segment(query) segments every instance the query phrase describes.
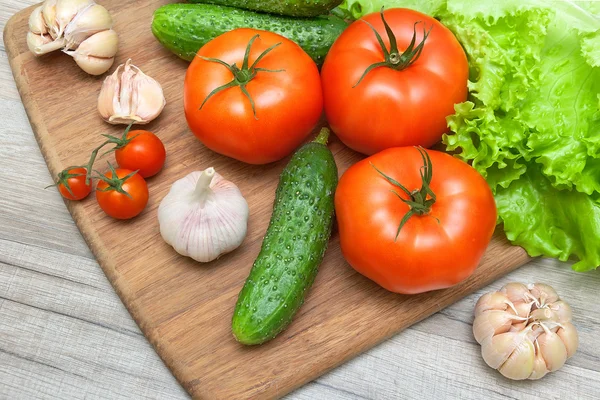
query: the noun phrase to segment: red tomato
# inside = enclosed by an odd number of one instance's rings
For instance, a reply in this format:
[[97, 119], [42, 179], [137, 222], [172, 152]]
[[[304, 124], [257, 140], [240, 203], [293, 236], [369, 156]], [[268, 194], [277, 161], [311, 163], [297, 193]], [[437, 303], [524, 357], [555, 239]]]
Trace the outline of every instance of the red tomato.
[[92, 182], [91, 177], [87, 185], [85, 181], [86, 181], [87, 172], [85, 168], [81, 167], [77, 167], [62, 171], [59, 175], [57, 184], [59, 191], [64, 198], [71, 200], [81, 200], [88, 196], [92, 189]]
[[[319, 72], [314, 62], [297, 44], [275, 33], [250, 29], [236, 29], [214, 39], [201, 48], [187, 70], [184, 87], [184, 106], [186, 118], [191, 130], [206, 146], [214, 151], [250, 164], [264, 164], [279, 160], [288, 155], [306, 139], [321, 117], [323, 104]], [[232, 87], [226, 88], [211, 96], [212, 91], [231, 83]], [[245, 53], [249, 46], [249, 59], [244, 63]], [[218, 63], [216, 59], [224, 61], [228, 66]]]
[[[457, 284], [472, 274], [488, 246], [496, 224], [496, 209], [493, 195], [487, 183], [479, 173], [467, 164], [445, 153], [431, 150], [421, 153], [413, 147], [387, 149], [363, 160], [349, 168], [340, 179], [335, 196], [335, 207], [339, 228], [342, 253], [353, 268], [388, 290], [399, 293], [411, 294], [444, 288]], [[431, 178], [428, 185], [435, 198], [425, 193], [420, 173]], [[412, 208], [404, 201], [413, 201], [412, 214], [398, 232], [400, 225]], [[429, 155], [431, 164], [424, 168], [424, 153]], [[396, 182], [402, 184], [411, 194], [410, 198]]]
[[[322, 79], [325, 113], [332, 129], [345, 144], [356, 151], [369, 155], [390, 147], [418, 145], [429, 147], [439, 141], [447, 130], [446, 117], [454, 113], [454, 104], [465, 101], [467, 97], [468, 65], [466, 56], [461, 46], [452, 33], [437, 20], [419, 12], [407, 9], [390, 9], [382, 12], [397, 41], [397, 49], [390, 48], [390, 39], [387, 34], [380, 13], [369, 14], [349, 26], [336, 41], [329, 52], [322, 68]], [[367, 22], [371, 24], [380, 35], [386, 47], [384, 52], [378, 41], [376, 34]], [[369, 67], [382, 62], [387, 63], [371, 70], [365, 74]], [[415, 35], [415, 46], [403, 54], [410, 44]], [[424, 40], [422, 52], [418, 55], [418, 45]], [[429, 32], [425, 40], [424, 35]]]
[[118, 147], [115, 151], [115, 158], [120, 168], [132, 170], [136, 170], [143, 178], [147, 178], [156, 175], [163, 167], [166, 157], [166, 150], [161, 140], [151, 132], [143, 130], [129, 131], [124, 139], [125, 143], [123, 147]]
[[96, 190], [96, 198], [101, 209], [110, 216], [117, 219], [130, 219], [138, 215], [143, 211], [147, 204], [149, 196], [148, 188], [144, 179], [137, 173], [130, 170], [120, 168], [115, 170], [111, 168], [111, 171], [107, 172], [104, 177], [98, 184]]

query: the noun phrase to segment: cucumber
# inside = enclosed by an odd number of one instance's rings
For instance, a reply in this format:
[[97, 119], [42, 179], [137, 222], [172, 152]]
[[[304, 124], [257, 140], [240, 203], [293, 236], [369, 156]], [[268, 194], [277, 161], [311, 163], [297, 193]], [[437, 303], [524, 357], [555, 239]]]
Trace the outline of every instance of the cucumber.
[[312, 285], [325, 252], [331, 232], [334, 212], [334, 194], [338, 180], [337, 166], [331, 152], [326, 145], [329, 130], [324, 128], [315, 141], [304, 145], [293, 156], [281, 174], [278, 186], [270, 223], [262, 244], [261, 250], [239, 295], [232, 320], [232, 333], [239, 342], [248, 345], [261, 344], [275, 337], [290, 323], [294, 315], [304, 301], [305, 295]]
[[327, 14], [331, 10], [341, 4], [343, 0], [190, 0], [191, 3], [203, 3], [216, 4], [267, 13], [298, 17], [310, 17]]
[[324, 16], [307, 19], [298, 19], [257, 13], [223, 6], [204, 4], [170, 4], [158, 8], [154, 13], [152, 24], [152, 32], [161, 44], [184, 60], [191, 61], [199, 49], [210, 40], [228, 31], [238, 28], [251, 28], [275, 32], [299, 44], [317, 64], [321, 65], [332, 44], [348, 25], [345, 21], [335, 16]]

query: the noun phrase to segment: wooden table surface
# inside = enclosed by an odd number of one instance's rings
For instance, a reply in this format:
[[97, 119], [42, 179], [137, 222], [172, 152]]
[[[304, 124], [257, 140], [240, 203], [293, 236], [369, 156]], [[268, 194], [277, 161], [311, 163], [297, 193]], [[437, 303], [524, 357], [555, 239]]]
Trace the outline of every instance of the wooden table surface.
[[[118, 298], [83, 240], [56, 189], [42, 190], [52, 181], [37, 145], [14, 83], [2, 43], [0, 45], [0, 213], [0, 399], [184, 399], [189, 398], [152, 349]], [[537, 259], [495, 283], [399, 334], [377, 347], [290, 394], [288, 399], [501, 399], [600, 399], [600, 272], [581, 274], [572, 272], [568, 264], [546, 259]], [[509, 281], [543, 281], [553, 286], [573, 306], [575, 323], [580, 332], [580, 349], [563, 369], [539, 381], [511, 382], [486, 366], [480, 356], [480, 351], [471, 334], [472, 310], [477, 298], [486, 291], [497, 289]], [[38, 1], [34, 0], [0, 0], [0, 28], [17, 11]]]

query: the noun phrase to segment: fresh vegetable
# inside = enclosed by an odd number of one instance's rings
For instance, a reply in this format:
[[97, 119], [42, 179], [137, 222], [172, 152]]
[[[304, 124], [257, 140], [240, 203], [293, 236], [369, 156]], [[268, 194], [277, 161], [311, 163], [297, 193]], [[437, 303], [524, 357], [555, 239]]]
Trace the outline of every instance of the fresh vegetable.
[[214, 38], [233, 29], [242, 28], [250, 28], [270, 31], [281, 35], [299, 44], [311, 57], [318, 65], [322, 64], [329, 49], [335, 40], [347, 26], [346, 22], [336, 16], [321, 16], [313, 18], [299, 19], [265, 14], [216, 5], [202, 4], [169, 4], [157, 9], [154, 13], [152, 24], [152, 32], [161, 44], [181, 58], [191, 62], [200, 48]]
[[315, 63], [298, 45], [279, 35], [270, 32], [247, 29], [236, 29], [214, 39], [203, 47], [188, 68], [184, 85], [184, 110], [189, 127], [205, 146], [221, 154], [252, 164], [264, 164], [279, 160], [287, 156], [304, 141], [318, 122], [322, 112], [322, 97], [319, 73]]
[[189, 0], [193, 3], [203, 3], [216, 4], [267, 13], [279, 14], [296, 17], [311, 17], [326, 14], [341, 3], [341, 0]]
[[447, 130], [446, 117], [454, 113], [454, 104], [465, 101], [467, 97], [468, 63], [464, 51], [452, 33], [435, 19], [415, 11], [407, 9], [390, 9], [367, 15], [347, 28], [333, 45], [322, 68], [325, 113], [333, 131], [348, 147], [365, 154], [372, 154], [390, 147], [417, 145], [429, 147], [439, 141]]
[[469, 161], [487, 180], [495, 193], [500, 222], [512, 243], [523, 246], [531, 256], [545, 255], [565, 261], [576, 257], [573, 268], [578, 271], [594, 270], [600, 263], [600, 247], [595, 239], [600, 233], [600, 183], [598, 179], [600, 115], [600, 6], [597, 2], [491, 1], [466, 2], [455, 0], [432, 0], [425, 2], [398, 0], [348, 0], [344, 6], [360, 14], [378, 10], [382, 6], [414, 6], [432, 14], [455, 33], [468, 54], [471, 73], [469, 85], [471, 95], [468, 102], [457, 105], [449, 123], [452, 133], [444, 138], [445, 144], [461, 158]]
[[96, 190], [96, 199], [101, 209], [110, 216], [117, 219], [130, 219], [138, 215], [143, 211], [147, 204], [149, 196], [148, 188], [144, 179], [135, 171], [120, 168], [116, 169], [109, 163], [110, 171], [103, 175], [98, 176], [99, 181]]
[[445, 153], [420, 148], [402, 147], [382, 151], [351, 166], [341, 178], [335, 196], [335, 203], [342, 253], [351, 266], [359, 272], [391, 292], [410, 294], [445, 288], [461, 282], [473, 273], [490, 242], [496, 223], [496, 209], [492, 192], [483, 177], [467, 164]]
[[164, 240], [180, 254], [190, 257], [199, 262], [208, 262], [239, 247], [246, 236], [249, 209], [246, 201], [237, 186], [216, 173], [214, 168], [209, 168], [205, 170], [193, 172], [174, 183], [169, 192], [161, 202], [158, 211], [158, 216], [161, 234]]
[[100, 75], [106, 72], [112, 66], [118, 46], [118, 36], [112, 29], [113, 22], [111, 16], [105, 8], [91, 0], [46, 0], [33, 11], [29, 19], [29, 31], [27, 35], [27, 43], [31, 52], [37, 56], [61, 49], [67, 54], [72, 56], [81, 69], [92, 75]]
[[128, 59], [126, 63], [118, 66], [112, 75], [107, 77], [103, 82], [98, 100], [98, 111], [104, 120], [112, 124], [146, 124], [159, 116], [165, 106], [166, 102], [161, 85], [157, 81], [145, 74]]
[[239, 295], [232, 321], [232, 330], [235, 337], [241, 343], [250, 345], [263, 343], [275, 337], [288, 325], [303, 302], [306, 294], [312, 285], [325, 252], [332, 228], [334, 208], [333, 197], [337, 183], [337, 168], [331, 151], [326, 147], [329, 132], [325, 127], [316, 139], [300, 148], [294, 155], [281, 174], [270, 224], [263, 241], [261, 250]]
[[135, 130], [126, 132], [123, 138], [117, 144], [115, 150], [115, 158], [120, 168], [132, 170], [136, 170], [143, 178], [147, 178], [156, 175], [163, 167], [166, 157], [166, 150], [161, 140], [151, 132], [143, 130]]
[[506, 377], [513, 380], [540, 379], [548, 373], [560, 369], [568, 358], [574, 355], [578, 347], [578, 337], [576, 329], [571, 323], [572, 313], [570, 306], [559, 298], [555, 290], [550, 286], [539, 283], [526, 285], [519, 283], [509, 283], [498, 291], [485, 294], [478, 301], [475, 308], [475, 319], [473, 325], [474, 338], [482, 345], [482, 355], [486, 363]]
[[56, 184], [47, 187], [57, 186], [61, 195], [68, 200], [74, 200], [76, 201], [81, 200], [88, 196], [92, 189], [92, 185], [91, 180], [86, 180], [87, 172], [86, 167], [71, 167], [59, 172]]

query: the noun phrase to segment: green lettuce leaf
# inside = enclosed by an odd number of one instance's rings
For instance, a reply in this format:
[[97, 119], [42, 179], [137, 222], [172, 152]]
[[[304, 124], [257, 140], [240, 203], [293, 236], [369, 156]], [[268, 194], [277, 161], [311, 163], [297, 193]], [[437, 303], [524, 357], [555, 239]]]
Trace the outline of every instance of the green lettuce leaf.
[[497, 208], [504, 224], [504, 229], [509, 240], [514, 244], [523, 246], [531, 256], [545, 255], [567, 261], [574, 255], [580, 260], [572, 266], [575, 271], [586, 271], [594, 269], [600, 264], [600, 247], [597, 242], [600, 235], [600, 200], [598, 194], [591, 196], [572, 190], [557, 190], [535, 165], [531, 165], [520, 179], [515, 181], [507, 188], [499, 188], [496, 193]]

